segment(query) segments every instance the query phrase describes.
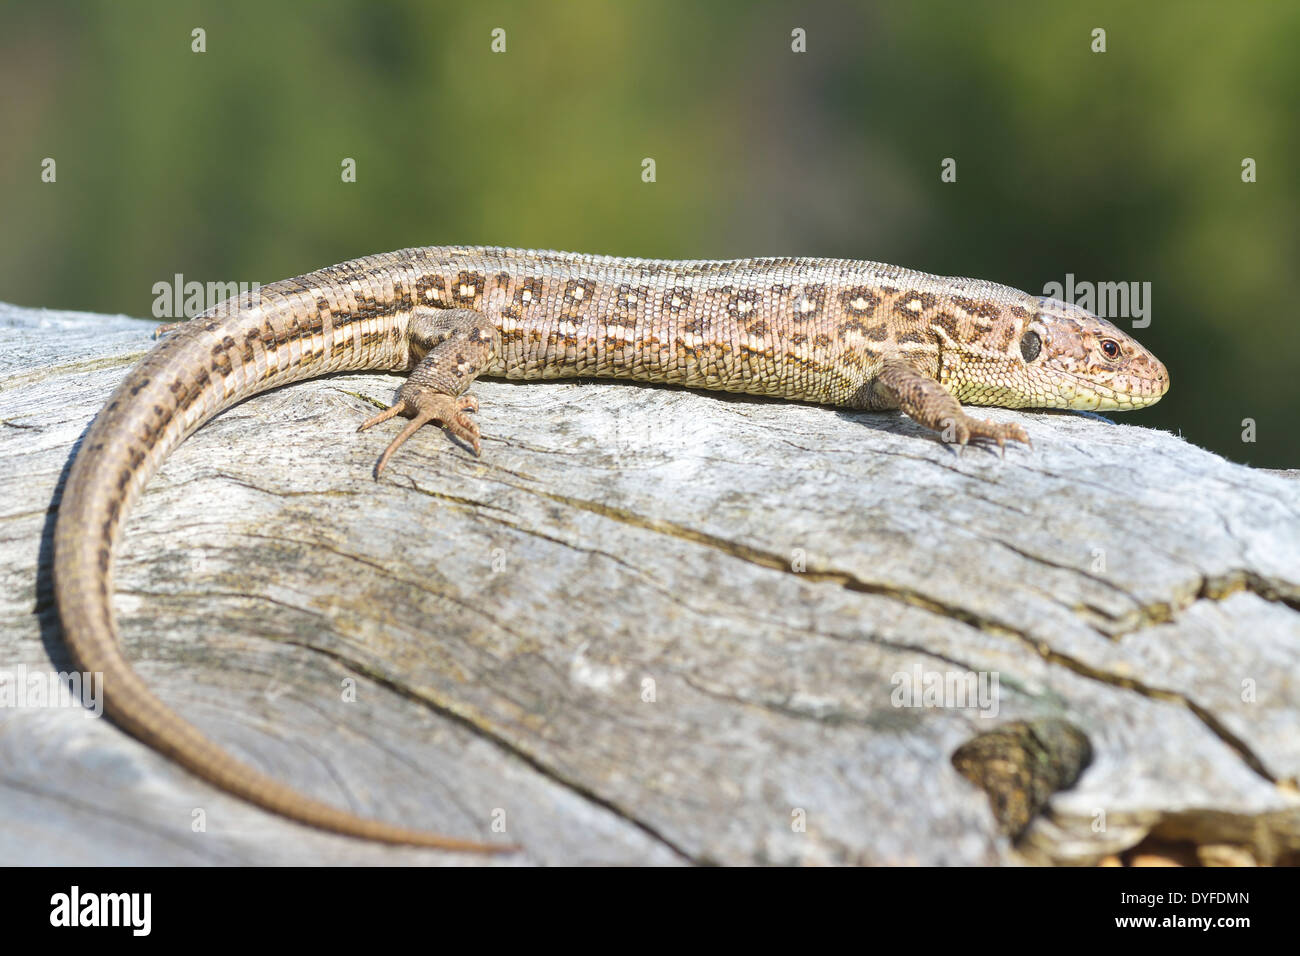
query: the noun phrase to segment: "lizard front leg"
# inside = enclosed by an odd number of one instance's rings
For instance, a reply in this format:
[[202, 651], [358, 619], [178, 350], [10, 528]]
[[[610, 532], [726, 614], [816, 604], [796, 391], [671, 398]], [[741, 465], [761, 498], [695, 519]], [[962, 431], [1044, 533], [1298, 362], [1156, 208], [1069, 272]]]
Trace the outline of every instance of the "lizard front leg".
[[885, 360], [876, 381], [876, 387], [895, 403], [903, 412], [923, 426], [939, 431], [943, 441], [965, 446], [971, 439], [995, 440], [1001, 449], [1007, 441], [1012, 440], [1029, 444], [1029, 438], [1019, 424], [1000, 424], [987, 420], [975, 419], [966, 414], [959, 402], [941, 383], [925, 375], [904, 359], [892, 358]]
[[396, 402], [387, 409], [363, 423], [357, 431], [363, 431], [400, 414], [412, 419], [388, 446], [375, 467], [374, 476], [378, 478], [394, 452], [423, 425], [437, 420], [452, 435], [470, 444], [476, 456], [481, 453], [479, 426], [464, 413], [478, 411], [478, 400], [464, 393], [474, 379], [491, 361], [499, 348], [499, 334], [490, 319], [481, 312], [458, 309], [440, 310], [420, 307], [413, 314], [408, 334], [413, 351], [424, 355], [399, 390]]

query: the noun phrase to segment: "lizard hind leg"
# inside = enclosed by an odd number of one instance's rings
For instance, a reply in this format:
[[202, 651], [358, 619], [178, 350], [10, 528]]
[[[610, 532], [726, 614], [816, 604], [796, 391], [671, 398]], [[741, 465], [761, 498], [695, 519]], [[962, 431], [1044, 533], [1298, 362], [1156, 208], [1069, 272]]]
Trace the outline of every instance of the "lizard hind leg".
[[479, 427], [466, 413], [478, 411], [477, 399], [463, 393], [495, 356], [499, 340], [497, 330], [485, 314], [468, 310], [437, 310], [420, 308], [412, 318], [409, 334], [413, 351], [424, 355], [399, 390], [396, 401], [385, 410], [362, 424], [357, 431], [363, 431], [399, 415], [407, 415], [411, 420], [387, 447], [374, 469], [374, 477], [379, 478], [395, 451], [426, 423], [439, 422], [453, 436], [469, 444], [477, 457], [482, 452]]

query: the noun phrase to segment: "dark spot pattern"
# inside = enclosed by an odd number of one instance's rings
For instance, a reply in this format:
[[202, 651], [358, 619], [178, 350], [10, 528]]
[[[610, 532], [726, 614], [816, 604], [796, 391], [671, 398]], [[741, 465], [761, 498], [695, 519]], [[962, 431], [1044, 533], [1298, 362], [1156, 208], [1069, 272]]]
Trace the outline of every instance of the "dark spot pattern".
[[685, 287], [672, 287], [663, 294], [663, 311], [669, 312], [676, 315], [689, 308], [692, 301], [692, 289]]
[[860, 286], [848, 289], [841, 293], [840, 297], [841, 305], [847, 314], [857, 317], [868, 317], [872, 316], [880, 300], [878, 295], [870, 287]]
[[416, 301], [421, 304], [435, 306], [446, 303], [447, 299], [445, 281], [443, 277], [436, 273], [426, 273], [418, 276], [416, 280]]
[[762, 301], [762, 295], [755, 290], [742, 290], [729, 295], [726, 302], [726, 311], [731, 318], [738, 321], [748, 321], [754, 318]]
[[894, 307], [895, 312], [903, 315], [912, 316], [918, 315], [922, 311], [932, 309], [937, 304], [937, 297], [930, 293], [912, 292], [898, 300]]
[[951, 301], [969, 314], [988, 319], [995, 318], [1000, 315], [1000, 309], [996, 304], [985, 300], [977, 300], [961, 296], [953, 296]]
[[[483, 293], [485, 286], [485, 279], [481, 273], [461, 269], [453, 285], [452, 290], [452, 299], [454, 304], [464, 307], [472, 307]], [[463, 290], [467, 289], [473, 290], [468, 294]]]
[[793, 318], [797, 321], [805, 321], [817, 318], [822, 314], [825, 306], [827, 291], [826, 284], [810, 284], [804, 286], [802, 298], [793, 311]]
[[956, 340], [959, 334], [957, 318], [950, 313], [945, 311], [941, 311], [934, 315], [931, 320], [932, 324], [941, 328], [952, 338]]
[[708, 315], [701, 312], [690, 313], [680, 327], [683, 332], [702, 337], [706, 339], [711, 338], [712, 324]]
[[513, 300], [516, 305], [522, 308], [526, 308], [537, 305], [543, 294], [543, 283], [538, 277], [527, 277], [520, 282], [514, 292]]
[[261, 338], [260, 333], [257, 329], [252, 329], [244, 336], [243, 349], [241, 355], [242, 361], [247, 365], [251, 365], [255, 359], [255, 345], [259, 343]]
[[564, 293], [564, 300], [566, 304], [585, 307], [592, 299], [595, 288], [595, 282], [591, 279], [571, 279], [566, 282]]
[[229, 376], [232, 371], [232, 367], [229, 355], [223, 344], [214, 345], [211, 352], [212, 359], [211, 364], [211, 370], [223, 376]]

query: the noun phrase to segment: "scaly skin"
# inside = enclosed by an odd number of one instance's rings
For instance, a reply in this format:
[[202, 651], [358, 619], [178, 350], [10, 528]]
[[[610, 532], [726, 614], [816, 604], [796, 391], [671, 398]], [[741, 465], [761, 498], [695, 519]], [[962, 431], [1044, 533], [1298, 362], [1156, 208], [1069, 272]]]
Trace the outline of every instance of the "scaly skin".
[[878, 263], [806, 259], [672, 262], [486, 248], [428, 247], [363, 258], [264, 287], [176, 326], [121, 383], [84, 437], [63, 492], [55, 533], [55, 594], [68, 645], [82, 670], [103, 673], [106, 713], [125, 730], [222, 789], [297, 821], [339, 833], [392, 843], [491, 853], [514, 848], [448, 838], [360, 817], [313, 800], [239, 762], [168, 708], [144, 685], [121, 653], [112, 604], [113, 557], [122, 520], [169, 452], [213, 415], [252, 394], [294, 381], [351, 369], [411, 372], [395, 404], [360, 427], [364, 429], [401, 414], [411, 419], [376, 465], [376, 478], [399, 445], [425, 423], [435, 421], [480, 452], [475, 400], [464, 392], [478, 374], [530, 380], [584, 376], [625, 379], [749, 393], [859, 409], [899, 408], [949, 441], [1028, 441], [1022, 426], [971, 419], [958, 404], [1114, 410], [1153, 404], [1170, 382], [1162, 364], [1125, 333], [1081, 309], [984, 281], [938, 277]]

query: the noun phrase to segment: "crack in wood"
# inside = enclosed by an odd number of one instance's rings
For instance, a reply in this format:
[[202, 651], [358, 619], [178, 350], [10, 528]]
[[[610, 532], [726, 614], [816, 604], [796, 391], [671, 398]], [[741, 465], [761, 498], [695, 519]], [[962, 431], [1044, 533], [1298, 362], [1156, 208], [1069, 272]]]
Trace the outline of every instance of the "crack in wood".
[[813, 570], [794, 572], [786, 561], [773, 553], [662, 519], [649, 518], [622, 508], [539, 489], [520, 488], [530, 493], [623, 523], [701, 545], [750, 563], [795, 574], [802, 579], [836, 584], [849, 590], [886, 597], [967, 624], [977, 630], [1015, 640], [1048, 662], [1055, 663], [1089, 679], [1141, 694], [1146, 697], [1183, 706], [1228, 747], [1256, 774], [1275, 785], [1278, 781], [1251, 747], [1206, 708], [1180, 692], [1154, 686], [1139, 680], [1095, 667], [1052, 648], [1047, 642], [1002, 622], [935, 599], [910, 588], [865, 581], [845, 571]]

